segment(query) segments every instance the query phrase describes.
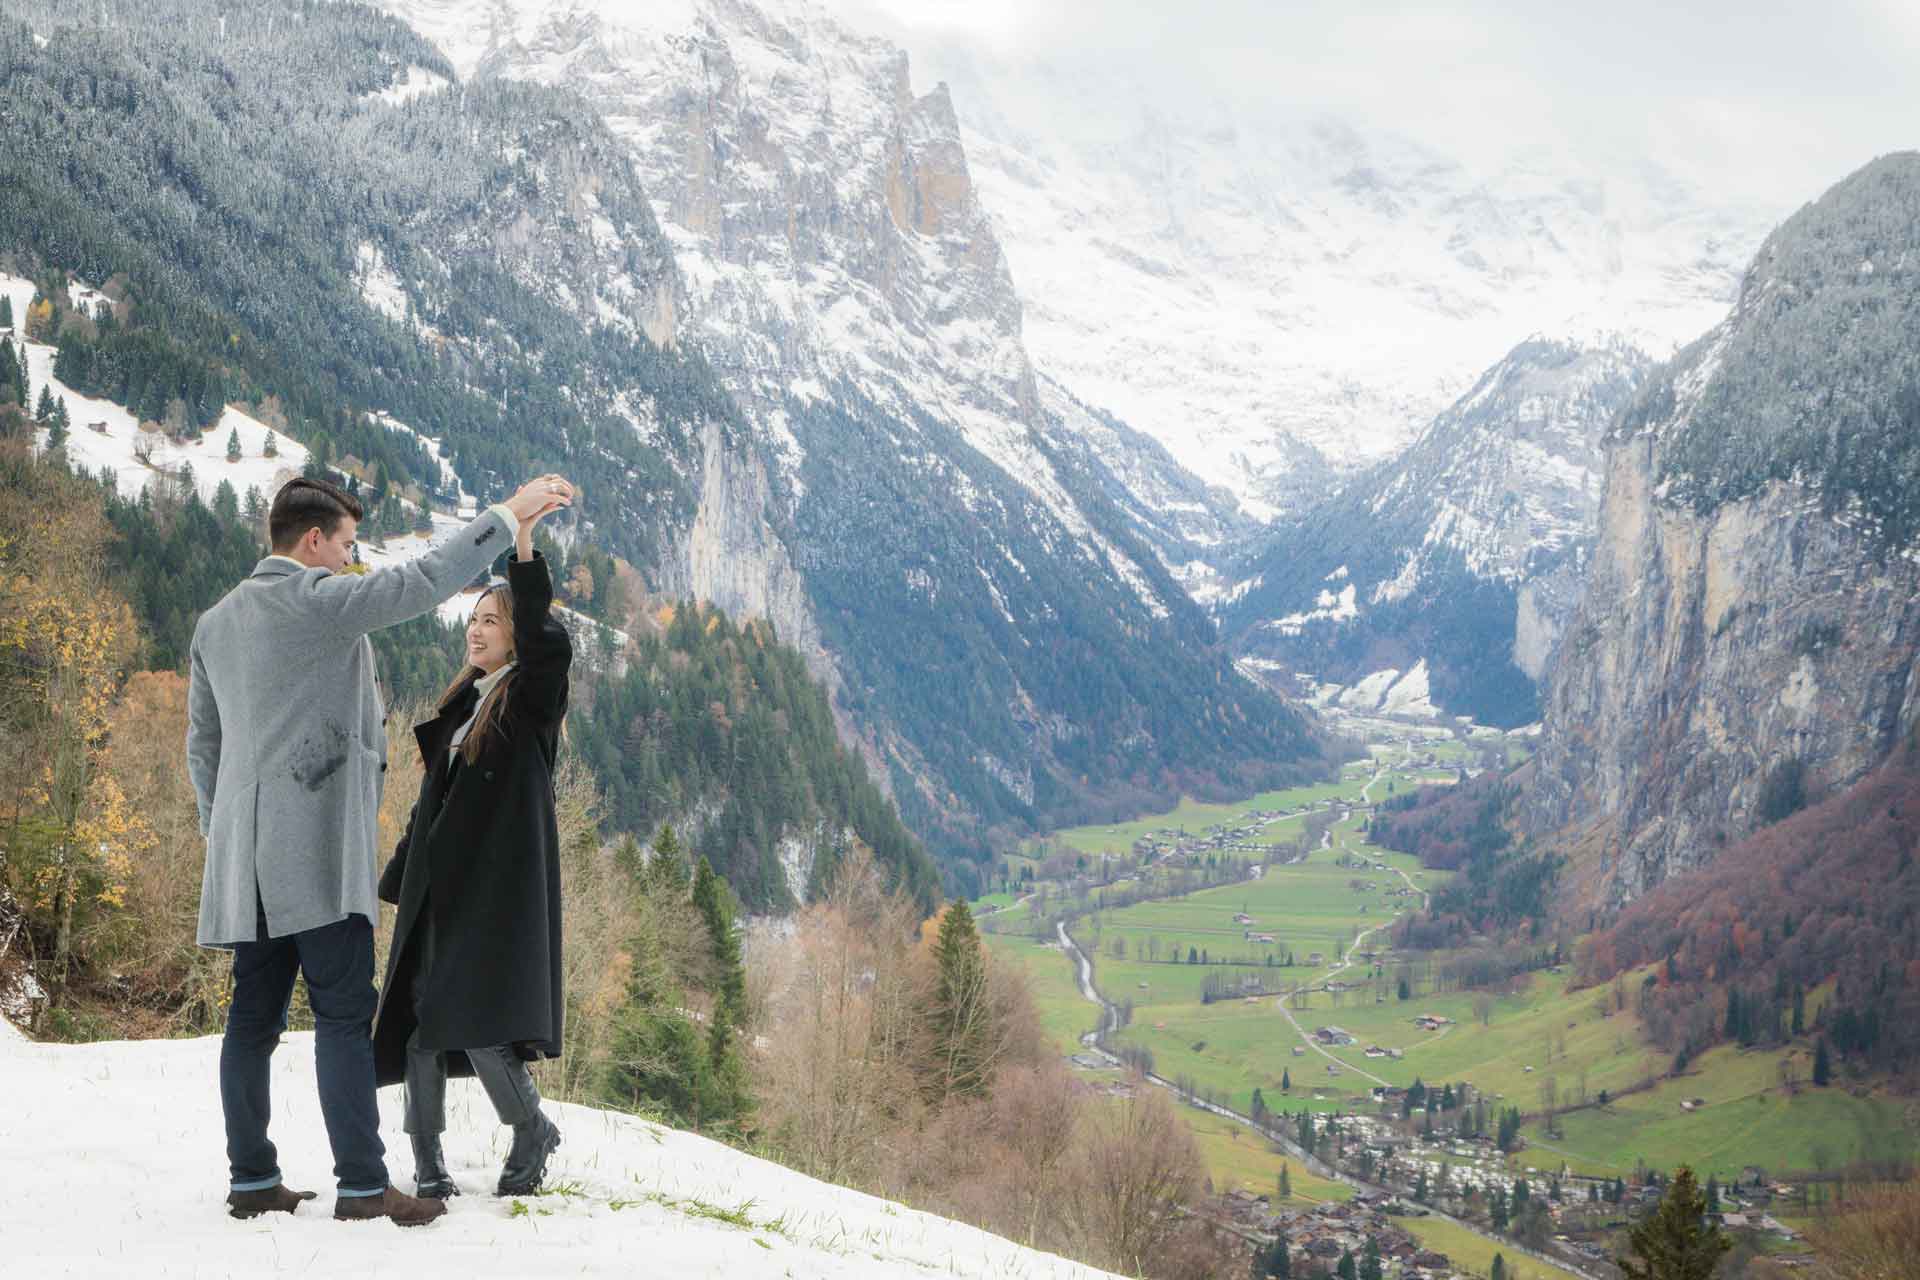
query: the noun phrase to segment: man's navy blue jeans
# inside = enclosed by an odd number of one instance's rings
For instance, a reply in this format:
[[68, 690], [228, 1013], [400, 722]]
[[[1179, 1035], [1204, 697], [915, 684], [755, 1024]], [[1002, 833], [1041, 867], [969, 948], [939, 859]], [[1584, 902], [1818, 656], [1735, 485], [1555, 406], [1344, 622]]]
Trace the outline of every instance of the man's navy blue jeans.
[[262, 907], [255, 942], [234, 944], [232, 999], [220, 1056], [220, 1083], [233, 1191], [258, 1190], [281, 1184], [276, 1148], [269, 1139], [271, 1056], [285, 1028], [296, 973], [304, 974], [316, 1026], [315, 1053], [319, 1100], [333, 1153], [339, 1196], [378, 1195], [389, 1185], [380, 1135], [370, 1026], [378, 1004], [373, 979], [373, 925], [357, 914], [333, 924], [283, 937], [269, 937]]

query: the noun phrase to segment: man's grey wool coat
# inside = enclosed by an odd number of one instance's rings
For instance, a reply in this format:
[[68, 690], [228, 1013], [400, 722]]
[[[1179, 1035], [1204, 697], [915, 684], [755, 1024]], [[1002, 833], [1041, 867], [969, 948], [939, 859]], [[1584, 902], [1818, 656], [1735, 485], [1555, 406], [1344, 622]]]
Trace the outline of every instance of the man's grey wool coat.
[[201, 617], [192, 639], [187, 754], [207, 847], [198, 931], [199, 945], [219, 948], [256, 939], [258, 902], [264, 905], [269, 936], [282, 937], [361, 914], [377, 925], [376, 872], [377, 818], [386, 768], [386, 734], [368, 632], [422, 615], [460, 590], [512, 544], [511, 516], [494, 506], [441, 546], [408, 563], [359, 575], [301, 567], [286, 558], [269, 557]]

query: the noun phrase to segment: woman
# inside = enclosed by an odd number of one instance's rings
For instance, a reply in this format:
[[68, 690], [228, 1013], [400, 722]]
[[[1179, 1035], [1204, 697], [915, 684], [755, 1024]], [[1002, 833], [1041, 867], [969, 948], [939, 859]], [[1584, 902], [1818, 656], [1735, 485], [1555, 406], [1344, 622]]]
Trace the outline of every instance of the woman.
[[481, 594], [467, 628], [467, 664], [445, 693], [434, 718], [415, 727], [425, 770], [417, 805], [379, 887], [380, 896], [399, 907], [373, 1036], [379, 1084], [406, 1083], [405, 1123], [414, 1151], [418, 1196], [441, 1199], [458, 1194], [441, 1152], [447, 1075], [477, 1076], [514, 1138], [497, 1186], [500, 1196], [536, 1191], [561, 1135], [543, 1111], [526, 1062], [559, 1054], [562, 1034], [561, 901], [552, 770], [568, 698], [571, 643], [549, 611], [552, 590], [547, 563], [531, 546], [533, 525], [573, 497], [565, 481], [553, 477], [553, 504], [520, 525], [506, 583]]

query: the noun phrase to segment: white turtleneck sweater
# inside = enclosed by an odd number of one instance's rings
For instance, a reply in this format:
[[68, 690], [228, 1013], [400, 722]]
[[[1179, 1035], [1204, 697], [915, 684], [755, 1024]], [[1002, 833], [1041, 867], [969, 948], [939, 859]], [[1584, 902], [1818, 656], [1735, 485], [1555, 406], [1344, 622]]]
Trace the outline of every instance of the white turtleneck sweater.
[[455, 731], [450, 740], [450, 751], [456, 753], [476, 722], [482, 705], [490, 692], [517, 664], [509, 661], [492, 672], [477, 679], [472, 686], [478, 695], [473, 712], [465, 722]]

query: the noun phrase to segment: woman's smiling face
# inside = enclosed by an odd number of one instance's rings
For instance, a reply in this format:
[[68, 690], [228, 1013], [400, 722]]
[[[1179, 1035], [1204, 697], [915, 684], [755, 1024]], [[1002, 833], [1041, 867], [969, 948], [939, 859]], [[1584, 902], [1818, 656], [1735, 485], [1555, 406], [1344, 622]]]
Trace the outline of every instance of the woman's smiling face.
[[489, 675], [513, 659], [511, 625], [497, 592], [486, 592], [479, 600], [470, 619], [466, 633], [468, 662]]

